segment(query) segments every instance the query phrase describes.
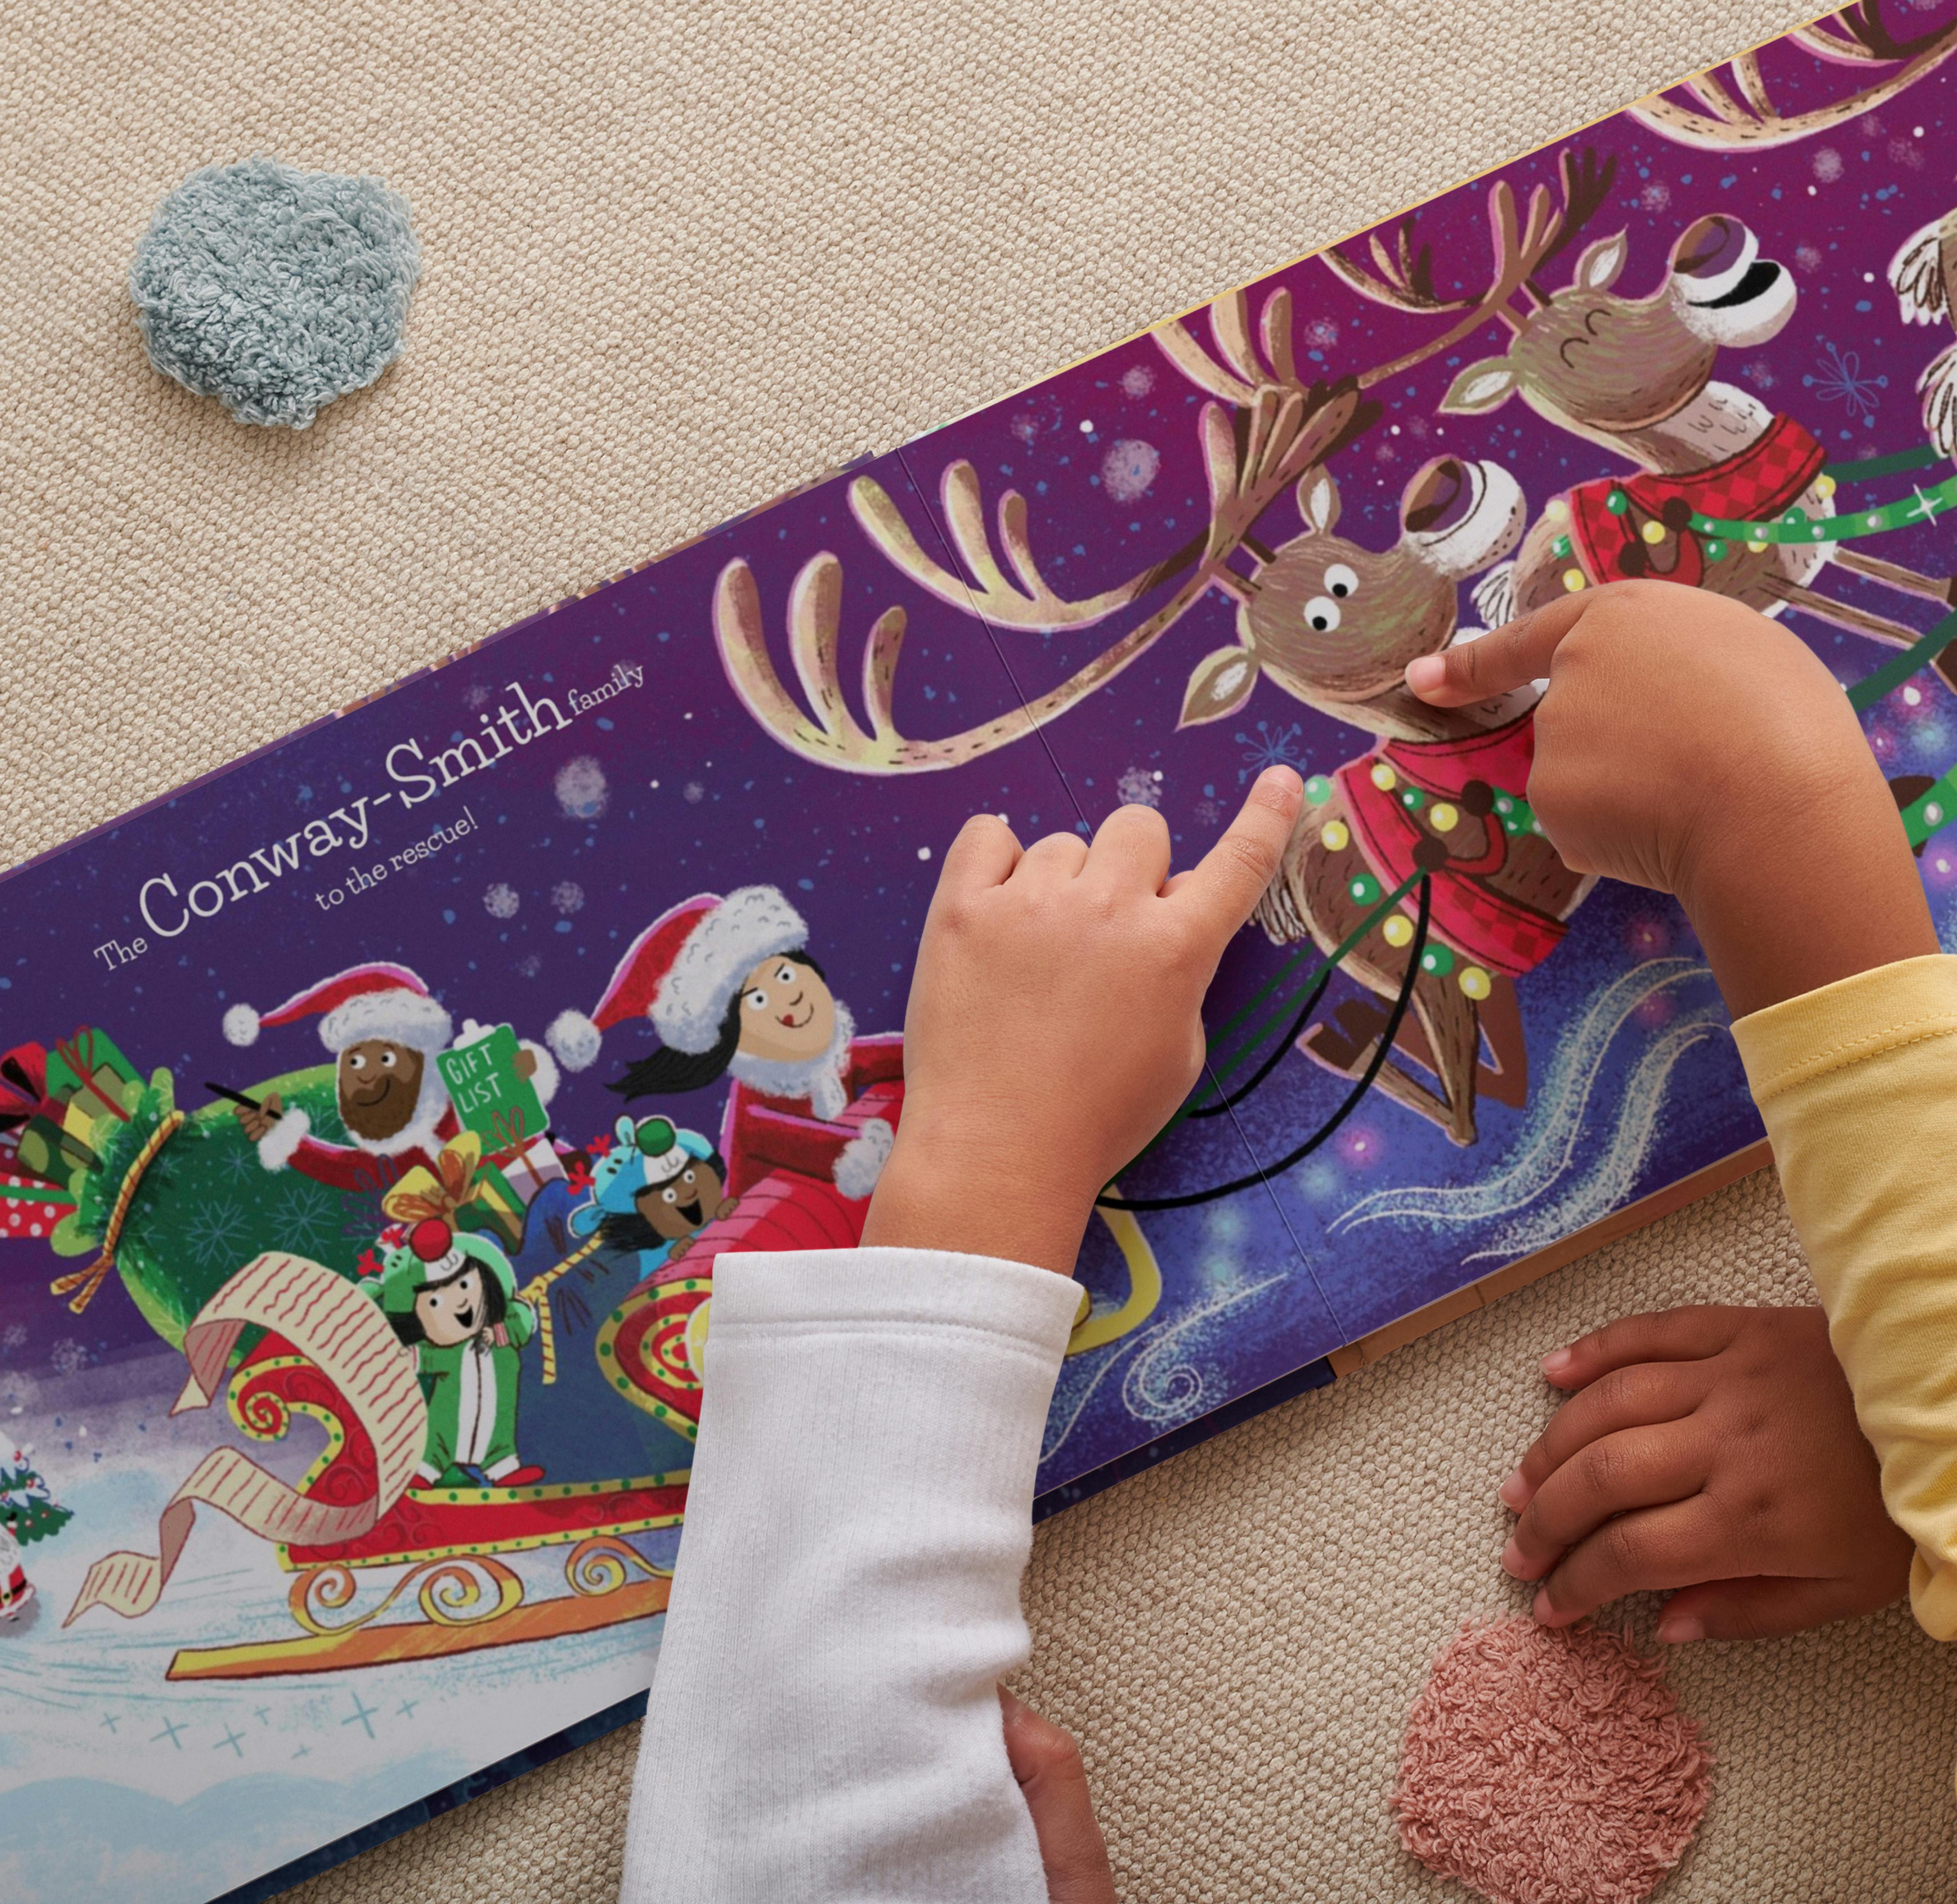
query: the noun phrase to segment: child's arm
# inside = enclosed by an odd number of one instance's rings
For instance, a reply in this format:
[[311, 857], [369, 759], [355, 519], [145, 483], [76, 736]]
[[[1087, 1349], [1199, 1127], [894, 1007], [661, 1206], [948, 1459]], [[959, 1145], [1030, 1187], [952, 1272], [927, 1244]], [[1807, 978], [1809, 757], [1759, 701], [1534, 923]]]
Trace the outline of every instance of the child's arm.
[[[1679, 895], [1738, 1022], [1734, 1029], [1861, 1425], [1876, 1450], [1888, 1512], [1916, 1542], [1916, 1608], [1933, 1633], [1957, 1631], [1957, 1196], [1940, 1165], [1957, 1135], [1957, 960], [1941, 957], [1895, 805], [1838, 683], [1797, 639], [1737, 603], [1700, 592], [1646, 582], [1586, 592], [1408, 672], [1414, 691], [1438, 704], [1464, 704], [1546, 674], [1529, 799], [1568, 864]], [[1579, 1390], [1502, 1490], [1521, 1517], [1504, 1563], [1523, 1579], [1546, 1579], [1538, 1614], [1561, 1624], [1633, 1588], [1694, 1588], [1668, 1608], [1662, 1638], [1785, 1631], [1894, 1598], [1908, 1550], [1874, 1513], [1871, 1469], [1834, 1374], [1794, 1311], [1682, 1311], [1620, 1323], [1544, 1361], [1557, 1384]]]
[[1200, 1004], [1219, 957], [1274, 873], [1303, 800], [1295, 774], [1266, 773], [1225, 838], [1194, 872], [1168, 881], [1169, 833], [1158, 814], [1124, 808], [1088, 843], [1066, 835], [1022, 849], [1001, 821], [972, 821], [949, 852], [920, 947], [906, 1029], [904, 1112], [858, 1250], [717, 1258], [699, 1441], [682, 1551], [647, 1719], [627, 1850], [625, 1901], [985, 1899], [985, 1904], [1113, 1904], [1112, 1882], [1070, 1742], [996, 1690], [1027, 1651], [1017, 1587], [1030, 1545], [1029, 1509], [1046, 1409], [1078, 1304], [1070, 1273], [1096, 1192], [1164, 1124], [1200, 1071]]

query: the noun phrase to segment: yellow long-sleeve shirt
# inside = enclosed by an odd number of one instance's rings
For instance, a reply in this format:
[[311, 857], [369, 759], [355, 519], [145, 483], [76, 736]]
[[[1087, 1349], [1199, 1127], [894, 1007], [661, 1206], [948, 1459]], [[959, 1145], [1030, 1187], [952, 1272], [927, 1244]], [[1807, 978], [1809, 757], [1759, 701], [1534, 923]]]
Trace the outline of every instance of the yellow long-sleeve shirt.
[[1957, 1637], [1957, 957], [1921, 957], [1862, 973], [1738, 1020], [1733, 1032], [1769, 1137], [1788, 1205], [1829, 1317], [1832, 1343], [1855, 1396], [1857, 1416], [1880, 1460], [1886, 1509], [1917, 1545], [1910, 1591], [1917, 1619], [1936, 1639]]

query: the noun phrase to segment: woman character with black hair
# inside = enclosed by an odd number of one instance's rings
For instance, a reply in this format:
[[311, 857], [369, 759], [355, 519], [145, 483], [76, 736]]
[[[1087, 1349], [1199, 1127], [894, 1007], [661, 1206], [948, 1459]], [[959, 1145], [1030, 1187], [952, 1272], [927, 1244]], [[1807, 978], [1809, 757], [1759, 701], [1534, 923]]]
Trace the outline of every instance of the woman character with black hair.
[[595, 1013], [562, 1013], [546, 1035], [562, 1064], [577, 1071], [595, 1061], [605, 1029], [643, 1014], [660, 1037], [661, 1048], [633, 1063], [612, 1087], [628, 1098], [699, 1090], [730, 1074], [733, 1080], [719, 1145], [728, 1162], [726, 1188], [738, 1197], [772, 1170], [786, 1170], [830, 1183], [848, 1200], [868, 1199], [889, 1152], [902, 1096], [902, 1034], [861, 1036], [807, 948], [808, 925], [776, 887], [750, 885], [722, 897], [700, 894], [672, 908], [643, 932], [621, 960]]

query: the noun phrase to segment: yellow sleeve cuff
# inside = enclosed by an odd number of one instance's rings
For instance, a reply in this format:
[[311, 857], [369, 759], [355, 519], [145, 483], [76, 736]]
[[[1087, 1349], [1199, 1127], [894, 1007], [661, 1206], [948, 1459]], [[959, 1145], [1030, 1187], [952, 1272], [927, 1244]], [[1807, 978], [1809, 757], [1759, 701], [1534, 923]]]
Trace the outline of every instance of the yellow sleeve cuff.
[[1957, 957], [1939, 954], [1908, 959], [1861, 973], [1740, 1018], [1732, 1028], [1753, 1099], [1760, 1107], [1801, 1085], [1906, 1045], [1957, 1036]]

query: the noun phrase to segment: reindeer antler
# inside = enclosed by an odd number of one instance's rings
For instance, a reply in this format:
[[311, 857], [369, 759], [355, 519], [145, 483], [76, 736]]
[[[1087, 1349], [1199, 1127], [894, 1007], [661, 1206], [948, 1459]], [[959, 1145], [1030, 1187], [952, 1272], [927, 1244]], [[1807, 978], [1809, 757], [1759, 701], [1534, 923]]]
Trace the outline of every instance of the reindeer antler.
[[865, 533], [896, 568], [939, 599], [1001, 626], [1047, 631], [1090, 625], [1131, 603], [1195, 559], [1204, 542], [1200, 534], [1174, 555], [1112, 588], [1076, 601], [1060, 596], [1043, 579], [1031, 549], [1026, 501], [1017, 491], [1007, 490], [997, 508], [998, 539], [1017, 584], [1001, 571], [988, 538], [980, 483], [972, 464], [960, 459], [946, 467], [941, 483], [946, 532], [971, 581], [941, 565], [918, 543], [897, 506], [874, 478], [858, 478], [849, 488], [850, 506]]
[[1527, 291], [1540, 302], [1547, 299], [1532, 280], [1571, 241], [1604, 202], [1614, 175], [1617, 161], [1587, 150], [1563, 152], [1559, 169], [1560, 198], [1540, 184], [1532, 189], [1525, 213], [1510, 182], [1500, 180], [1490, 191], [1488, 204], [1493, 267], [1487, 288], [1476, 298], [1444, 303], [1433, 296], [1431, 261], [1426, 249], [1413, 249], [1412, 215], [1400, 222], [1397, 261], [1386, 259], [1375, 243], [1374, 259], [1382, 274], [1369, 272], [1335, 246], [1320, 255], [1335, 276], [1368, 299], [1403, 310], [1426, 312], [1453, 311], [1465, 314], [1445, 331], [1398, 359], [1362, 372], [1357, 381], [1362, 388], [1374, 386], [1443, 351], [1496, 317], [1518, 330], [1522, 320], [1510, 302], [1518, 292]]
[[1260, 312], [1257, 336], [1254, 340], [1247, 294], [1240, 288], [1213, 301], [1208, 308], [1216, 355], [1206, 352], [1180, 319], [1171, 320], [1154, 332], [1156, 342], [1178, 368], [1200, 387], [1228, 403], [1242, 408], [1252, 403], [1259, 390], [1270, 387], [1303, 392], [1311, 387], [1297, 373], [1291, 293], [1282, 286], [1270, 293]]
[[1412, 245], [1418, 217], [1411, 212], [1402, 217], [1396, 229], [1396, 255], [1390, 257], [1377, 231], [1366, 234], [1377, 275], [1369, 273], [1336, 245], [1321, 255], [1328, 267], [1349, 286], [1374, 301], [1408, 312], [1427, 314], [1463, 309], [1474, 299], [1443, 299], [1433, 286], [1431, 246]]
[[1737, 98], [1712, 68], [1682, 84], [1705, 110], [1696, 111], [1658, 93], [1629, 109], [1640, 121], [1678, 141], [1704, 150], [1763, 149], [1792, 142], [1813, 132], [1832, 129], [1884, 103], [1957, 51], [1957, 20], [1908, 39], [1898, 39], [1884, 24], [1879, 0], [1863, 0], [1832, 16], [1795, 30], [1788, 37], [1823, 62], [1854, 66], [1892, 65], [1895, 69], [1848, 96], [1789, 117], [1772, 103], [1756, 52], [1742, 54], [1728, 63]]
[[953, 768], [1020, 739], [1094, 691], [1146, 648], [1209, 586], [1208, 580], [1192, 578], [1156, 614], [1050, 693], [954, 735], [931, 740], [906, 739], [896, 728], [893, 710], [894, 675], [907, 621], [901, 607], [887, 609], [873, 626], [862, 665], [863, 696], [871, 726], [867, 732], [849, 709], [843, 691], [838, 655], [843, 571], [838, 558], [825, 550], [805, 564], [790, 591], [788, 627], [792, 657], [814, 714], [805, 714], [784, 688], [770, 659], [758, 590], [745, 561], [737, 559], [723, 570], [716, 586], [713, 615], [716, 640], [730, 685], [755, 720], [789, 751], [822, 766], [867, 774], [896, 774]]
[[851, 504], [866, 533], [900, 571], [941, 600], [985, 618], [1026, 628], [1085, 625], [1038, 618], [1053, 612], [1108, 614], [1180, 569], [1188, 571], [1172, 595], [1134, 628], [1054, 689], [994, 719], [938, 740], [908, 740], [897, 731], [893, 715], [894, 677], [906, 623], [902, 608], [887, 609], [874, 625], [864, 656], [862, 690], [870, 727], [858, 722], [843, 694], [839, 655], [843, 570], [835, 555], [823, 551], [804, 565], [791, 590], [787, 618], [791, 658], [811, 712], [805, 713], [785, 688], [770, 656], [758, 589], [745, 561], [732, 561], [719, 577], [714, 602], [715, 634], [730, 685], [756, 720], [790, 751], [824, 766], [865, 773], [896, 773], [949, 769], [1010, 745], [1092, 694], [1145, 651], [1212, 587], [1246, 587], [1226, 564], [1279, 492], [1371, 425], [1379, 412], [1351, 381], [1285, 392], [1267, 386], [1235, 417], [1216, 404], [1205, 405], [1200, 424], [1212, 508], [1203, 536], [1136, 580], [1084, 603], [1068, 603], [1045, 587], [1025, 545], [1023, 514], [1010, 536], [1002, 508], [1002, 536], [1020, 587], [1008, 583], [985, 541], [975, 476], [958, 479], [971, 512], [953, 537], [978, 583], [975, 590], [924, 552], [882, 489], [867, 478], [852, 485]]

